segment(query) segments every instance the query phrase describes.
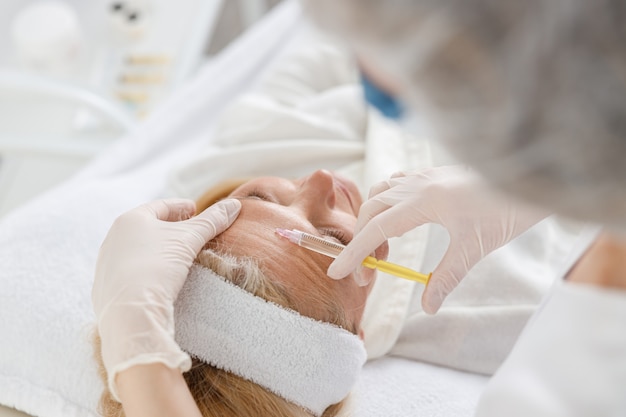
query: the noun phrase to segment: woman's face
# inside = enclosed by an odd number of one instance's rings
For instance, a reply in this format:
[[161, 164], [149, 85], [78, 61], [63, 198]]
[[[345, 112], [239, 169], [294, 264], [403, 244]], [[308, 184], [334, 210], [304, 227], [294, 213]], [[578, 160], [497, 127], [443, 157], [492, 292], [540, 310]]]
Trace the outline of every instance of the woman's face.
[[[239, 216], [233, 225], [220, 236], [220, 246], [236, 256], [249, 256], [255, 258], [264, 269], [284, 286], [303, 305], [299, 309], [302, 314], [316, 318], [315, 300], [306, 301], [312, 287], [321, 287], [343, 305], [348, 319], [355, 323], [359, 322], [375, 276], [375, 271], [363, 269], [361, 278], [369, 281], [368, 285], [359, 287], [352, 276], [336, 282], [325, 274], [332, 259], [300, 247], [278, 236], [275, 232], [275, 228], [296, 229], [346, 245], [351, 240], [362, 199], [354, 183], [330, 171], [320, 170], [304, 178], [293, 180], [276, 177], [264, 177], [252, 180], [239, 187], [229, 195], [240, 200], [243, 206]], [[376, 258], [387, 258], [388, 247], [384, 244], [376, 250]]]

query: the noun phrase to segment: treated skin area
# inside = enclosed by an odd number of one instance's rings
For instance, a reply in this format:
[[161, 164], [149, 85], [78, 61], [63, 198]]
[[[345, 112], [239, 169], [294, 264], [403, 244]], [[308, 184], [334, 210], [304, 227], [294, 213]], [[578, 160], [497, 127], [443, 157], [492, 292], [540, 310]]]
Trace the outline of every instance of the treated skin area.
[[[330, 171], [320, 170], [307, 177], [295, 180], [273, 177], [265, 177], [252, 180], [244, 184], [231, 193], [230, 197], [239, 198], [243, 204], [241, 212], [235, 223], [219, 237], [221, 248], [236, 256], [246, 256], [256, 258], [268, 275], [279, 281], [298, 302], [302, 314], [321, 320], [311, 288], [319, 288], [322, 293], [337, 300], [344, 307], [347, 317], [354, 323], [360, 322], [367, 297], [375, 280], [375, 271], [363, 269], [362, 275], [370, 284], [361, 287], [350, 277], [339, 281], [331, 280], [325, 273], [332, 259], [297, 246], [275, 234], [275, 228], [296, 229], [337, 242], [345, 244], [350, 241], [362, 200], [354, 183]], [[385, 243], [376, 252], [376, 257], [383, 259], [387, 258], [388, 247]]]

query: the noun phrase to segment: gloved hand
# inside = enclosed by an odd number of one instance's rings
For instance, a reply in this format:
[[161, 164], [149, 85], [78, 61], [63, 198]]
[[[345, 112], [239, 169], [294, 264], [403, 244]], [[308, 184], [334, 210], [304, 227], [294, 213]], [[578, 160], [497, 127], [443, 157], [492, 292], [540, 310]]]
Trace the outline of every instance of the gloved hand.
[[115, 221], [101, 247], [97, 261], [92, 300], [98, 323], [103, 361], [108, 374], [108, 385], [114, 397], [119, 401], [115, 387], [115, 378], [118, 373], [135, 365], [153, 363], [162, 363], [171, 368], [179, 368], [183, 371], [190, 369], [191, 361], [188, 355], [180, 349], [174, 339], [174, 302], [187, 277], [190, 268], [198, 253], [207, 242], [230, 226], [239, 213], [241, 203], [237, 200], [225, 200], [210, 207], [196, 217], [190, 218], [195, 212], [195, 205], [191, 200], [171, 199], [151, 202], [134, 209], [122, 215]]
[[438, 223], [446, 228], [450, 236], [450, 244], [442, 260], [435, 269], [422, 297], [422, 307], [428, 314], [437, 312], [445, 298], [459, 283], [473, 266], [490, 252], [502, 246], [545, 217], [547, 213], [507, 198], [488, 188], [478, 175], [466, 167], [458, 165], [433, 168], [419, 172], [394, 174], [391, 178], [372, 187], [369, 198], [361, 207], [353, 239], [329, 267], [328, 274], [331, 278], [341, 279], [357, 268], [365, 257], [369, 255], [388, 238], [400, 236], [410, 230], [427, 223]]

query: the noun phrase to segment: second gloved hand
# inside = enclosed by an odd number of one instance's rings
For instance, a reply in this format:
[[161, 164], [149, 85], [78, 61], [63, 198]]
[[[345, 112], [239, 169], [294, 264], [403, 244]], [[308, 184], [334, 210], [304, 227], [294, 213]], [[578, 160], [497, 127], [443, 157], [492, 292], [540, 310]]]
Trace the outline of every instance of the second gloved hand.
[[450, 244], [442, 260], [435, 269], [422, 297], [422, 308], [429, 313], [436, 313], [447, 296], [467, 274], [474, 265], [489, 253], [505, 244], [545, 217], [547, 213], [531, 208], [489, 189], [478, 175], [465, 166], [456, 165], [433, 168], [418, 172], [396, 174], [390, 179], [372, 187], [369, 198], [361, 207], [353, 239], [329, 268], [328, 275], [336, 279], [341, 279], [357, 268], [365, 257], [369, 255], [388, 238], [402, 236], [405, 232], [427, 223], [437, 223], [446, 228], [450, 236]]
[[98, 321], [98, 329], [102, 342], [102, 358], [108, 374], [108, 385], [114, 397], [119, 400], [116, 392], [115, 378], [118, 373], [136, 365], [156, 363], [161, 363], [173, 369], [188, 370], [191, 364], [189, 356], [181, 350], [174, 339], [174, 302], [187, 277], [190, 268], [198, 253], [208, 241], [226, 229], [238, 215], [241, 205], [238, 200], [225, 200], [210, 207], [197, 216], [190, 218], [195, 212], [194, 201], [177, 199], [155, 201], [141, 206], [122, 215], [115, 221], [103, 243], [97, 260], [95, 278], [92, 294], [92, 301]]

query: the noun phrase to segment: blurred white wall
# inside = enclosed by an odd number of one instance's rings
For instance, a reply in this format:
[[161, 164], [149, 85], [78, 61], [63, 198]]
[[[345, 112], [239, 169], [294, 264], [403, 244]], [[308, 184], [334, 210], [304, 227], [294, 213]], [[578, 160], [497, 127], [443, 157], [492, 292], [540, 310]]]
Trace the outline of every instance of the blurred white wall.
[[[129, 88], [126, 93], [147, 92], [154, 98], [151, 104], [156, 106], [189, 77], [203, 60], [218, 52], [282, 0], [128, 0], [123, 3], [132, 6], [149, 3], [156, 9], [151, 37], [125, 45], [111, 38], [111, 7], [115, 0], [57, 0], [71, 6], [77, 12], [85, 46], [79, 71], [60, 79], [97, 96], [117, 107], [138, 122], [151, 108], [141, 109], [139, 105], [120, 98], [121, 88]], [[22, 74], [10, 34], [10, 27], [21, 8], [47, 0], [0, 0], [0, 109], [4, 109], [0, 118], [0, 217], [9, 210], [63, 181], [89, 162], [93, 157], [124, 135], [124, 129], [112, 129], [110, 124], [94, 121], [96, 112], [78, 108], [75, 101], [68, 103], [53, 94], [42, 95], [35, 91], [21, 90], [11, 87], [15, 80], [2, 71], [10, 70]], [[120, 86], [120, 75], [127, 70], [123, 62], [130, 55], [163, 56], [171, 60], [161, 71], [167, 78], [161, 87]], [[137, 75], [137, 67], [129, 69]], [[49, 77], [52, 82], [60, 81], [54, 77]], [[47, 74], [35, 74], [46, 78]]]

